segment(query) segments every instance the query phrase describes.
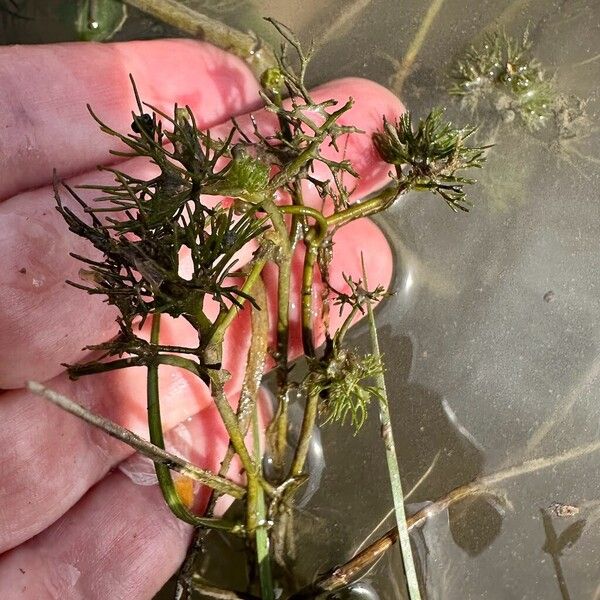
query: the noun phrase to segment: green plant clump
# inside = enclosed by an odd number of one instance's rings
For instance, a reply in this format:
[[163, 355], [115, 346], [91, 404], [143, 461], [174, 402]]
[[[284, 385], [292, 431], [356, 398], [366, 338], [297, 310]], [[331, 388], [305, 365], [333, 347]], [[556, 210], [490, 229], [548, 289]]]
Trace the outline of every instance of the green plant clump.
[[473, 112], [484, 107], [488, 104], [500, 114], [503, 120], [508, 122], [518, 118], [529, 130], [537, 130], [544, 126], [552, 116], [556, 98], [556, 94], [552, 80], [531, 53], [531, 43], [527, 30], [520, 40], [513, 39], [504, 32], [497, 32], [486, 35], [481, 45], [475, 45], [468, 49], [463, 58], [459, 60], [452, 75], [453, 82], [449, 90], [450, 94], [460, 97], [462, 106]]
[[[461, 175], [462, 170], [482, 166], [484, 149], [466, 145], [473, 128], [456, 129], [444, 121], [442, 111], [436, 110], [415, 124], [407, 112], [396, 124], [385, 121], [373, 141], [383, 160], [389, 163], [394, 176], [388, 185], [361, 203], [350, 203], [343, 174], [356, 174], [348, 160], [332, 160], [322, 155], [324, 144], [335, 144], [346, 135], [361, 135], [357, 128], [339, 123], [353, 102], [315, 101], [305, 85], [304, 76], [310, 56], [286, 27], [273, 23], [286, 42], [277, 64], [262, 78], [265, 107], [277, 116], [279, 129], [265, 136], [257, 125], [250, 132], [233, 123], [229, 135], [221, 140], [198, 128], [190, 108], [176, 107], [171, 116], [138, 102], [131, 133], [118, 133], [95, 117], [103, 131], [128, 147], [121, 155], [147, 157], [161, 172], [150, 180], [137, 179], [111, 166], [113, 185], [90, 186], [100, 195], [97, 203], [86, 204], [74, 189], [56, 182], [56, 206], [74, 234], [86, 239], [95, 250], [94, 258], [77, 255], [83, 263], [80, 281], [70, 283], [92, 294], [99, 294], [118, 309], [119, 336], [89, 347], [101, 353], [101, 358], [68, 367], [72, 378], [135, 366], [147, 368], [147, 398], [150, 439], [156, 450], [155, 464], [159, 483], [167, 504], [178, 517], [204, 531], [214, 527], [248, 539], [248, 559], [258, 580], [249, 582], [249, 589], [267, 600], [274, 598], [275, 585], [283, 586], [285, 580], [274, 582], [270, 564], [279, 560], [272, 550], [281, 531], [276, 522], [292, 511], [295, 492], [306, 479], [306, 459], [312, 433], [319, 422], [350, 421], [356, 431], [365, 422], [371, 398], [388, 402], [381, 384], [384, 368], [378, 351], [362, 356], [346, 343], [345, 335], [356, 314], [365, 312], [386, 294], [382, 288], [369, 290], [363, 281], [346, 278], [348, 292], [337, 292], [329, 281], [333, 233], [351, 221], [387, 210], [407, 192], [425, 190], [440, 196], [453, 210], [469, 208], [465, 187], [474, 181]], [[207, 384], [231, 442], [218, 475], [186, 468], [214, 492], [207, 514], [197, 515], [180, 496], [171, 473], [178, 463], [165, 459], [159, 392], [160, 364], [184, 369]], [[247, 370], [237, 411], [232, 408], [223, 389], [229, 375], [222, 366], [224, 337], [240, 309], [252, 310], [252, 335]], [[247, 442], [246, 433], [256, 426], [257, 395], [268, 350], [276, 360], [277, 407], [265, 439], [275, 467], [268, 477], [262, 470], [260, 448]], [[309, 371], [304, 379], [295, 382], [288, 362], [292, 257], [297, 246], [305, 245], [301, 298], [302, 344]], [[324, 350], [315, 347], [313, 292], [317, 273], [333, 303], [346, 310], [346, 318], [338, 331], [327, 330]], [[196, 331], [196, 342], [186, 347], [160, 343], [160, 326], [163, 315], [185, 320]], [[268, 345], [266, 307], [262, 275], [269, 264], [278, 270], [276, 339]], [[290, 389], [303, 389], [306, 397], [300, 436], [293, 448], [288, 445], [288, 405]], [[212, 515], [215, 499], [225, 493], [243, 502], [243, 519], [231, 521]], [[333, 200], [333, 212], [327, 214], [306, 205], [303, 191], [308, 181], [324, 202]], [[245, 473], [244, 486], [232, 482], [228, 466], [237, 455]], [[241, 268], [236, 264], [235, 253], [253, 244], [253, 259]], [[189, 253], [192, 267], [183, 275], [181, 269], [182, 251]], [[288, 205], [276, 201], [283, 189], [292, 200]], [[507, 66], [503, 60], [493, 78], [500, 81]], [[191, 586], [189, 573], [182, 573], [181, 588]], [[147, 320], [151, 326], [149, 339], [139, 331]], [[327, 177], [317, 178], [315, 166], [326, 167]], [[520, 61], [512, 48], [510, 57], [518, 73]], [[76, 201], [71, 209], [64, 197], [65, 190]], [[288, 54], [291, 48], [300, 67], [295, 69]], [[519, 75], [522, 82], [535, 74], [530, 70]], [[206, 310], [209, 301], [218, 307], [216, 313]], [[297, 591], [284, 589], [282, 598]], [[510, 89], [523, 85], [510, 80]], [[329, 310], [327, 300], [319, 310]]]

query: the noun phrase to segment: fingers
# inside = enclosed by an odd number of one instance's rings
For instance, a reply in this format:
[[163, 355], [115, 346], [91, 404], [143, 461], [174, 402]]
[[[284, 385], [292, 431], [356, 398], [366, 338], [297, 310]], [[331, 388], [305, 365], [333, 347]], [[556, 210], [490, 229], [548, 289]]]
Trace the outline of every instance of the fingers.
[[26, 544], [0, 558], [0, 592], [4, 598], [31, 600], [68, 598], [73, 600], [128, 599], [146, 600], [154, 595], [183, 561], [192, 528], [170, 514], [157, 487], [137, 487], [122, 474], [116, 472], [106, 479], [56, 524]]
[[143, 100], [169, 113], [174, 103], [192, 106], [200, 127], [209, 127], [258, 104], [258, 86], [251, 72], [241, 60], [206, 43], [188, 40], [155, 40], [109, 44], [57, 44], [37, 46], [7, 46], [0, 48], [0, 124], [2, 128], [0, 147], [0, 200], [50, 182], [55, 167], [63, 178], [92, 169], [99, 163], [106, 163], [109, 149], [115, 148], [115, 140], [101, 133], [87, 111], [86, 104], [90, 103], [98, 116], [119, 132], [129, 130], [135, 104], [129, 74], [133, 75]]
[[[157, 486], [137, 485], [120, 472], [115, 472], [101, 481], [73, 508], [52, 526], [29, 542], [0, 557], [0, 597], [37, 600], [45, 598], [63, 598], [89, 600], [111, 599], [146, 600], [155, 594], [183, 560], [192, 529], [174, 517], [167, 508]], [[227, 446], [227, 439], [215, 408], [211, 407], [186, 424], [178, 427], [177, 438], [193, 441], [194, 453], [188, 458], [207, 469], [216, 470]], [[135, 473], [136, 465], [125, 463], [124, 468], [128, 473]], [[201, 501], [206, 501], [206, 492]]]
[[[88, 343], [109, 337], [115, 328], [116, 311], [105, 304], [100, 296], [91, 296], [68, 285], [65, 280], [80, 281], [78, 273], [84, 264], [70, 256], [71, 252], [94, 258], [91, 244], [68, 231], [66, 224], [55, 208], [51, 188], [43, 189], [24, 193], [0, 204], [0, 253], [3, 267], [0, 276], [0, 350], [0, 388], [22, 387], [27, 378], [46, 380], [62, 371], [61, 363], [79, 361], [84, 355], [81, 348]], [[134, 176], [146, 177], [154, 175], [154, 169], [140, 160], [129, 162], [129, 173]], [[108, 184], [113, 183], [110, 173], [95, 173], [92, 180]], [[81, 190], [81, 196], [91, 202], [96, 194], [92, 191]], [[72, 182], [76, 185], [85, 181], [76, 177]]]
[[[61, 362], [73, 363], [80, 359], [82, 346], [108, 337], [114, 325], [115, 313], [106, 307], [97, 296], [92, 297], [65, 284], [66, 279], [79, 280], [78, 272], [82, 265], [67, 255], [72, 252], [88, 255], [89, 249], [82, 240], [71, 234], [54, 209], [50, 188], [43, 188], [14, 197], [0, 205], [0, 252], [5, 266], [0, 273], [0, 355], [11, 358], [0, 361], [0, 388], [22, 387], [26, 379], [48, 380], [62, 371]], [[346, 182], [351, 187], [356, 184], [356, 197], [385, 184], [389, 167], [376, 157], [369, 133], [380, 127], [382, 116], [393, 119], [403, 110], [401, 103], [388, 91], [373, 82], [346, 78], [315, 90], [315, 99], [319, 101], [334, 97], [343, 102], [350, 96], [355, 97], [355, 105], [344, 118], [367, 133], [344, 136], [339, 140], [340, 155], [356, 164], [361, 179], [357, 182]], [[129, 161], [122, 170], [143, 176], [147, 165], [138, 161]], [[273, 115], [261, 110], [255, 115], [260, 128], [268, 131]], [[94, 172], [75, 179], [72, 183], [96, 183], [107, 175]], [[340, 158], [334, 148], [326, 147], [323, 151], [331, 157]], [[315, 203], [316, 191], [308, 189], [307, 202]]]
[[[0, 440], [0, 471], [3, 475], [0, 497], [0, 553], [18, 544], [46, 528], [65, 512], [115, 465], [131, 453], [129, 448], [24, 390], [16, 390], [0, 396], [0, 421], [3, 425]], [[78, 402], [144, 436], [147, 432], [145, 399], [146, 370], [140, 367], [91, 376], [72, 383], [63, 373], [47, 385]], [[389, 285], [392, 272], [391, 252], [384, 235], [370, 220], [352, 222], [334, 235], [335, 252], [331, 268], [332, 282], [339, 291], [350, 292], [341, 273], [360, 278], [362, 250], [371, 287]], [[160, 366], [162, 412], [166, 430], [213, 403], [204, 385], [194, 376], [183, 370]], [[241, 385], [250, 336], [249, 310], [244, 310], [236, 318], [225, 338], [223, 364], [232, 376], [226, 384], [226, 391], [232, 404], [236, 403]], [[299, 251], [294, 259], [290, 323], [290, 359], [301, 353], [300, 290], [302, 255]], [[197, 341], [195, 331], [182, 320], [163, 317], [160, 342], [167, 344], [190, 345]], [[272, 344], [276, 330], [277, 275], [270, 271], [265, 276]], [[342, 318], [334, 308], [330, 326], [335, 331]], [[322, 287], [317, 280], [314, 287], [315, 300], [320, 298]], [[317, 325], [317, 344], [323, 341], [323, 327]]]
[[[3, 454], [0, 463], [5, 480], [0, 488], [0, 553], [15, 546], [43, 530], [63, 514], [116, 464], [132, 453], [130, 448], [55, 406], [23, 390], [5, 393], [0, 399], [0, 413], [5, 420], [6, 428], [0, 443]], [[81, 404], [127, 427], [142, 436], [147, 437], [145, 390], [146, 369], [133, 368], [123, 371], [99, 375], [76, 382], [69, 381], [64, 374], [51, 381], [50, 386]], [[165, 429], [172, 427], [205, 407], [210, 402], [210, 395], [196, 377], [187, 377], [185, 371], [168, 368], [160, 368], [161, 386]]]

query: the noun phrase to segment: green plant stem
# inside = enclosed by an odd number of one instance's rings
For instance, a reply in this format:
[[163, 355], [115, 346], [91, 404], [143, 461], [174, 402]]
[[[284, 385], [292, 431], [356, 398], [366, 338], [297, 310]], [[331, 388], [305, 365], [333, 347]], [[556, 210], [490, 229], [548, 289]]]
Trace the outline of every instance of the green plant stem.
[[[210, 379], [212, 396], [218, 411], [227, 431], [232, 445], [239, 457], [248, 476], [253, 476], [256, 472], [256, 467], [249, 453], [244, 440], [244, 434], [239, 425], [237, 417], [225, 395], [223, 385], [223, 372], [210, 371], [208, 375]], [[226, 330], [242, 307], [233, 305], [218, 317], [205, 342], [203, 356], [204, 364], [221, 364], [222, 358], [222, 345]], [[268, 252], [264, 252], [254, 263], [241, 289], [249, 294], [259, 280], [263, 269], [269, 259]], [[260, 482], [261, 486], [271, 495], [275, 493], [275, 489], [261, 477]], [[286, 230], [285, 239], [289, 243]]]
[[[312, 294], [314, 282], [314, 268], [318, 254], [318, 244], [311, 240], [307, 245], [304, 262], [301, 297], [302, 313], [302, 337], [304, 353], [309, 359], [315, 358], [315, 350], [313, 336], [313, 311]], [[302, 475], [309, 448], [313, 429], [317, 419], [319, 393], [310, 393], [307, 398], [299, 438], [290, 469], [290, 476], [295, 477]]]
[[122, 0], [127, 4], [150, 15], [156, 19], [177, 28], [191, 36], [204, 40], [241, 58], [248, 64], [258, 80], [266, 69], [277, 65], [277, 61], [271, 48], [262, 40], [253, 35], [247, 34], [230, 27], [219, 21], [211, 18], [190, 8], [183, 3], [175, 0]]
[[318, 247], [316, 243], [309, 242], [306, 247], [304, 260], [301, 295], [302, 320], [302, 338], [304, 353], [308, 358], [315, 358], [315, 351], [313, 335], [313, 301], [314, 269], [318, 255]]
[[338, 330], [336, 336], [338, 345], [341, 345], [354, 319], [358, 313], [360, 309], [358, 304], [353, 306], [350, 312]]
[[221, 373], [210, 374], [212, 396], [236, 453], [237, 453], [248, 478], [257, 474], [257, 468], [249, 453], [244, 440], [244, 436], [239, 426], [236, 415], [228, 401], [224, 392], [222, 377]]
[[307, 238], [311, 240], [316, 236], [315, 243], [319, 243], [323, 240], [327, 233], [329, 225], [326, 217], [319, 211], [313, 208], [302, 205], [285, 205], [278, 208], [283, 213], [295, 215], [301, 215], [307, 217], [312, 217], [315, 221], [315, 230], [308, 231]]
[[397, 184], [384, 189], [374, 197], [363, 202], [354, 204], [350, 207], [342, 211], [337, 212], [327, 218], [328, 226], [332, 226], [339, 227], [353, 220], [373, 215], [390, 207], [398, 197], [408, 189], [406, 184]]
[[[213, 326], [211, 327], [206, 339], [205, 347], [212, 346], [218, 346], [222, 344], [225, 334], [231, 323], [245, 304], [245, 298], [240, 296], [239, 301], [239, 305], [233, 305], [226, 311], [221, 313], [217, 318]], [[258, 280], [259, 280], [263, 270], [268, 261], [269, 256], [259, 256], [254, 261], [251, 269], [242, 286], [241, 291], [249, 295]]]
[[[258, 277], [251, 293], [259, 309], [253, 306], [251, 320], [251, 335], [246, 368], [236, 416], [242, 433], [246, 435], [253, 417], [263, 374], [268, 345], [269, 324], [268, 322], [266, 290], [263, 281]], [[265, 520], [264, 509], [264, 494], [257, 477], [248, 481], [247, 514], [254, 511], [255, 517], [246, 521], [248, 532], [255, 531], [257, 553], [261, 547], [260, 556], [264, 555], [265, 542], [261, 537], [261, 523]], [[193, 584], [191, 578], [196, 558], [202, 547], [202, 542], [205, 532], [198, 530], [188, 550], [188, 554], [178, 576], [177, 589], [180, 597], [189, 598]], [[230, 441], [218, 474], [224, 478], [228, 473], [235, 450]], [[210, 498], [206, 512], [206, 516], [212, 516], [217, 500], [221, 494], [216, 490]], [[260, 464], [260, 455], [253, 446], [256, 464]], [[262, 472], [258, 471], [259, 477], [262, 477]], [[268, 536], [266, 545], [268, 555]]]
[[291, 477], [300, 477], [303, 473], [304, 467], [310, 444], [313, 429], [315, 425], [318, 412], [318, 405], [319, 395], [316, 393], [309, 395], [306, 402], [298, 443], [292, 462], [290, 469], [290, 473]]
[[[181, 500], [176, 489], [169, 469], [166, 465], [155, 462], [155, 469], [160, 489], [170, 509], [180, 519], [195, 526], [210, 526], [213, 520], [203, 518], [193, 514]], [[159, 364], [156, 360], [148, 365], [147, 386], [147, 405], [150, 439], [153, 444], [164, 450], [165, 448], [160, 409], [158, 371]], [[151, 344], [159, 344], [160, 322], [160, 313], [155, 313], [152, 318], [151, 336], [150, 340]]]
[[286, 224], [283, 218], [281, 208], [274, 203], [271, 197], [266, 197], [262, 204], [272, 223], [279, 242], [279, 255], [276, 260], [278, 268], [278, 293], [276, 357], [277, 397], [278, 404], [277, 411], [271, 430], [273, 442], [273, 466], [276, 474], [280, 475], [282, 471], [287, 440], [288, 401], [288, 378], [289, 370], [288, 365], [289, 343], [289, 298], [291, 279], [292, 249]]
[[283, 186], [289, 181], [295, 178], [306, 163], [318, 157], [318, 151], [325, 138], [330, 135], [330, 128], [334, 125], [341, 115], [348, 111], [353, 106], [353, 101], [349, 100], [339, 109], [331, 113], [320, 127], [318, 133], [315, 133], [311, 141], [302, 152], [301, 152], [280, 171], [273, 177], [269, 185], [270, 189], [274, 192]]
[[[252, 419], [253, 407], [257, 403], [259, 390], [263, 375], [266, 356], [268, 349], [268, 333], [269, 335], [266, 292], [264, 284], [261, 279], [258, 279], [252, 291], [255, 300], [260, 309], [253, 307], [251, 319], [251, 333], [244, 379], [242, 385], [236, 416], [240, 430], [245, 437], [247, 433]], [[233, 445], [230, 441], [218, 474], [223, 477], [227, 476], [235, 451]], [[207, 514], [211, 515], [220, 493], [214, 492], [208, 504]]]
[[[399, 467], [389, 410], [388, 399], [384, 374], [382, 372], [375, 377], [381, 394], [379, 398], [379, 410], [382, 435], [384, 443], [394, 505], [402, 558], [409, 596], [410, 600], [420, 600], [421, 596], [407, 525], [406, 515], [404, 507], [404, 500]], [[369, 327], [374, 356], [381, 361], [381, 355], [373, 309], [371, 302], [367, 302]], [[368, 289], [368, 283], [364, 260], [361, 253], [362, 276], [365, 288]]]
[[227, 494], [237, 499], [244, 498], [245, 492], [243, 487], [223, 477], [200, 468], [182, 458], [170, 453], [140, 437], [131, 431], [103, 417], [92, 412], [65, 396], [46, 387], [41, 383], [29, 381], [26, 386], [31, 392], [43, 397], [64, 410], [113, 437], [125, 443], [141, 454], [160, 464], [164, 465], [168, 468], [212, 488], [222, 494]]
[[[292, 216], [290, 227], [290, 242], [293, 250], [302, 237], [302, 225], [307, 222], [302, 213], [294, 211], [288, 211]], [[304, 208], [304, 202], [300, 183], [295, 180], [292, 184], [291, 196], [293, 208], [298, 209]]]
[[[69, 374], [74, 378], [87, 375], [133, 367], [146, 365], [146, 358], [142, 356], [135, 356], [101, 363], [94, 362], [89, 364], [77, 365], [69, 368]], [[180, 356], [160, 354], [153, 359], [159, 364], [169, 365], [184, 369], [198, 376], [201, 374], [201, 369], [199, 364], [191, 360]]]
[[[270, 555], [268, 527], [264, 491], [260, 486], [256, 486], [256, 500], [254, 508], [256, 516], [255, 538], [256, 554], [261, 590], [261, 596], [262, 600], [274, 600], [275, 596], [274, 589]], [[252, 407], [253, 411], [252, 420], [253, 430], [254, 456], [256, 463], [260, 465], [262, 459], [261, 440], [261, 434], [259, 424], [258, 407], [256, 401]], [[262, 470], [259, 466], [259, 476], [262, 476]], [[250, 497], [250, 488], [248, 488], [248, 493]]]
[[[309, 230], [305, 237], [308, 247], [306, 252], [312, 255], [305, 262], [305, 268], [302, 275], [304, 281], [302, 295], [303, 319], [303, 343], [306, 350], [309, 338], [312, 342], [312, 290], [308, 301], [310, 305], [311, 316], [304, 315], [305, 297], [305, 287], [312, 287], [314, 272], [314, 263], [316, 259], [319, 245], [326, 235], [328, 230], [327, 220], [320, 212], [310, 207], [295, 205], [287, 205], [279, 207], [280, 212], [291, 214], [295, 216], [300, 215], [307, 217], [312, 217], [315, 221], [314, 227]], [[288, 411], [287, 380], [288, 372], [287, 360], [285, 365], [280, 365], [278, 381], [278, 412], [273, 422], [274, 444], [274, 466], [277, 472], [281, 472], [283, 468], [283, 459], [287, 443]], [[305, 341], [305, 318], [310, 324], [311, 332]], [[285, 301], [289, 309], [289, 283], [287, 289], [287, 297]], [[287, 338], [286, 340], [286, 354], [287, 352]]]
[[[306, 236], [306, 249], [304, 261], [301, 297], [302, 315], [302, 337], [304, 353], [308, 358], [315, 358], [315, 352], [313, 334], [313, 321], [314, 323], [312, 296], [314, 281], [314, 269], [318, 255], [319, 246], [327, 234], [328, 228], [318, 220], [319, 227], [315, 234]], [[290, 469], [290, 475], [295, 478], [302, 475], [308, 452], [313, 429], [315, 425], [318, 413], [318, 406], [319, 396], [317, 392], [308, 395], [304, 412], [299, 438]]]

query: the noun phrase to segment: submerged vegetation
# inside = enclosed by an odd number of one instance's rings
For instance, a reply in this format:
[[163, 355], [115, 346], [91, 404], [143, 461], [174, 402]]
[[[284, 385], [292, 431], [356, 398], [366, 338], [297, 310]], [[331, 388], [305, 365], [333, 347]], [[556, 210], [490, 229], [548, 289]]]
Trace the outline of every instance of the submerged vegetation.
[[449, 90], [450, 94], [460, 98], [462, 106], [474, 113], [479, 110], [491, 105], [506, 123], [518, 119], [530, 130], [536, 130], [546, 125], [552, 116], [557, 94], [552, 79], [532, 54], [528, 30], [526, 30], [521, 39], [512, 38], [504, 32], [496, 32], [486, 35], [482, 43], [470, 47], [458, 62], [452, 75], [453, 82]]
[[532, 54], [528, 30], [519, 41], [502, 32], [489, 33], [480, 45], [472, 46], [458, 62], [452, 75], [453, 82], [450, 88], [450, 94], [460, 97], [462, 106], [474, 113], [485, 103], [490, 104], [500, 115], [503, 121], [508, 122], [518, 119], [529, 129], [535, 130], [544, 126], [551, 117], [556, 99], [556, 91], [552, 79]]
[[[357, 176], [350, 160], [330, 158], [326, 148], [338, 149], [346, 136], [365, 135], [355, 127], [340, 122], [354, 101], [315, 100], [304, 84], [310, 56], [286, 27], [272, 21], [285, 42], [275, 64], [262, 74], [262, 96], [267, 110], [276, 115], [278, 128], [267, 135], [254, 120], [249, 130], [233, 121], [229, 134], [221, 139], [199, 129], [189, 107], [175, 107], [171, 115], [145, 105], [138, 96], [131, 132], [118, 132], [93, 115], [105, 133], [127, 147], [117, 155], [147, 157], [161, 172], [150, 180], [140, 180], [112, 167], [113, 185], [85, 186], [99, 194], [97, 203], [86, 204], [75, 189], [56, 181], [56, 205], [72, 232], [88, 241], [95, 257], [76, 255], [83, 264], [79, 280], [69, 283], [91, 294], [99, 294], [118, 310], [119, 336], [87, 347], [96, 353], [93, 361], [68, 366], [72, 378], [141, 365], [147, 369], [147, 398], [150, 444], [33, 383], [31, 388], [153, 458], [164, 499], [177, 517], [197, 527], [198, 534], [180, 578], [178, 597], [189, 597], [194, 590], [193, 559], [205, 530], [218, 529], [247, 539], [251, 578], [246, 591], [263, 598], [286, 597], [303, 592], [288, 588], [276, 574], [289, 567], [272, 548], [286, 547], [288, 537], [285, 530], [296, 493], [305, 482], [308, 447], [316, 424], [349, 422], [356, 433], [367, 418], [371, 399], [378, 402], [411, 600], [420, 597], [406, 529], [400, 480], [383, 378], [384, 366], [377, 343], [371, 306], [386, 295], [384, 288], [368, 288], [366, 271], [358, 281], [345, 274], [346, 288], [338, 291], [330, 282], [330, 265], [336, 250], [332, 235], [351, 221], [387, 210], [409, 191], [430, 191], [455, 210], [466, 210], [470, 204], [464, 188], [474, 181], [461, 173], [484, 163], [484, 149], [467, 144], [474, 128], [457, 129], [445, 122], [440, 109], [415, 122], [408, 112], [395, 123], [384, 121], [372, 140], [381, 158], [390, 165], [390, 183], [363, 202], [354, 202], [345, 182]], [[159, 392], [160, 364], [184, 369], [207, 385], [231, 442], [218, 474], [209, 473], [165, 452]], [[230, 374], [223, 368], [223, 342], [239, 311], [252, 311], [252, 332], [245, 377], [239, 402], [230, 403], [223, 388]], [[309, 372], [299, 380], [290, 369], [290, 303], [292, 299], [292, 257], [298, 247], [305, 247], [300, 290], [302, 352]], [[257, 406], [258, 391], [268, 353], [274, 358], [277, 384], [275, 411], [265, 439], [274, 468], [263, 473]], [[196, 514], [170, 471], [174, 470], [200, 482], [214, 491], [206, 514]], [[346, 343], [345, 334], [359, 313], [371, 316], [374, 351], [364, 355]], [[196, 333], [196, 343], [186, 346], [164, 344], [160, 337], [161, 321], [168, 317], [186, 321]], [[290, 446], [289, 392], [300, 389], [306, 397], [298, 442]], [[277, 313], [269, 316], [261, 277], [269, 264], [278, 270]], [[212, 515], [216, 499], [225, 494], [243, 503], [243, 516], [240, 520]], [[230, 467], [233, 456], [238, 456], [246, 480], [243, 485], [233, 482], [236, 474]], [[326, 210], [313, 208], [304, 195], [309, 182]], [[326, 343], [319, 349], [314, 315], [323, 319]], [[331, 327], [328, 313], [338, 307], [343, 321], [337, 329]], [[268, 317], [276, 320], [276, 337], [267, 344]], [[252, 256], [245, 266], [236, 261], [242, 249]], [[322, 280], [318, 301], [313, 300], [313, 288]], [[189, 268], [182, 270], [184, 253], [189, 253]], [[290, 203], [277, 201], [283, 195]]]

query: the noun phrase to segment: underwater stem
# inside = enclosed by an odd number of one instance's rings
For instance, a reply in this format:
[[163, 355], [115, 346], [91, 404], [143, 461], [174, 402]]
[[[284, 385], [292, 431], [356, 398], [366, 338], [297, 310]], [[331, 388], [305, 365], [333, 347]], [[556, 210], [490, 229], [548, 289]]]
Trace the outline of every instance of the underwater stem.
[[[256, 502], [255, 506], [256, 514], [255, 538], [256, 552], [260, 583], [262, 600], [274, 600], [275, 596], [272, 572], [269, 546], [270, 546], [265, 498], [264, 491], [260, 486], [257, 486], [256, 493]], [[260, 465], [262, 459], [261, 441], [261, 437], [258, 408], [256, 401], [253, 406], [252, 422], [253, 426], [254, 458], [257, 464]], [[259, 465], [259, 470], [258, 475], [262, 477], [262, 469]]]
[[432, 0], [432, 1], [402, 61], [399, 69], [392, 81], [391, 86], [395, 93], [400, 96], [405, 81], [412, 69], [412, 67], [422, 47], [426, 37], [433, 22], [443, 4], [444, 0]]
[[[427, 519], [438, 514], [461, 500], [480, 494], [493, 492], [493, 487], [501, 482], [551, 467], [600, 451], [600, 441], [596, 441], [589, 444], [572, 449], [558, 455], [530, 460], [514, 466], [480, 478], [454, 489], [443, 497], [407, 518], [407, 528], [409, 532], [414, 528], [425, 523]], [[336, 569], [343, 572], [347, 565], [354, 565], [359, 558], [362, 570], [370, 566], [381, 556], [380, 552], [374, 554], [373, 550], [380, 547], [380, 543], [390, 547], [397, 538], [397, 527], [393, 527], [369, 546], [357, 554], [349, 561]], [[329, 585], [328, 590], [332, 591], [341, 587], [348, 582], [335, 585], [330, 572], [317, 580], [310, 589], [321, 589], [321, 585]], [[307, 588], [292, 598], [306, 598]]]
[[275, 357], [276, 361], [277, 393], [278, 408], [275, 418], [271, 427], [272, 439], [273, 466], [277, 475], [282, 473], [287, 437], [288, 398], [288, 387], [289, 321], [289, 300], [291, 280], [292, 254], [292, 248], [286, 224], [283, 217], [281, 208], [276, 205], [271, 198], [266, 198], [262, 204], [270, 219], [279, 241], [279, 255], [276, 261], [278, 269], [277, 316], [277, 336]]

